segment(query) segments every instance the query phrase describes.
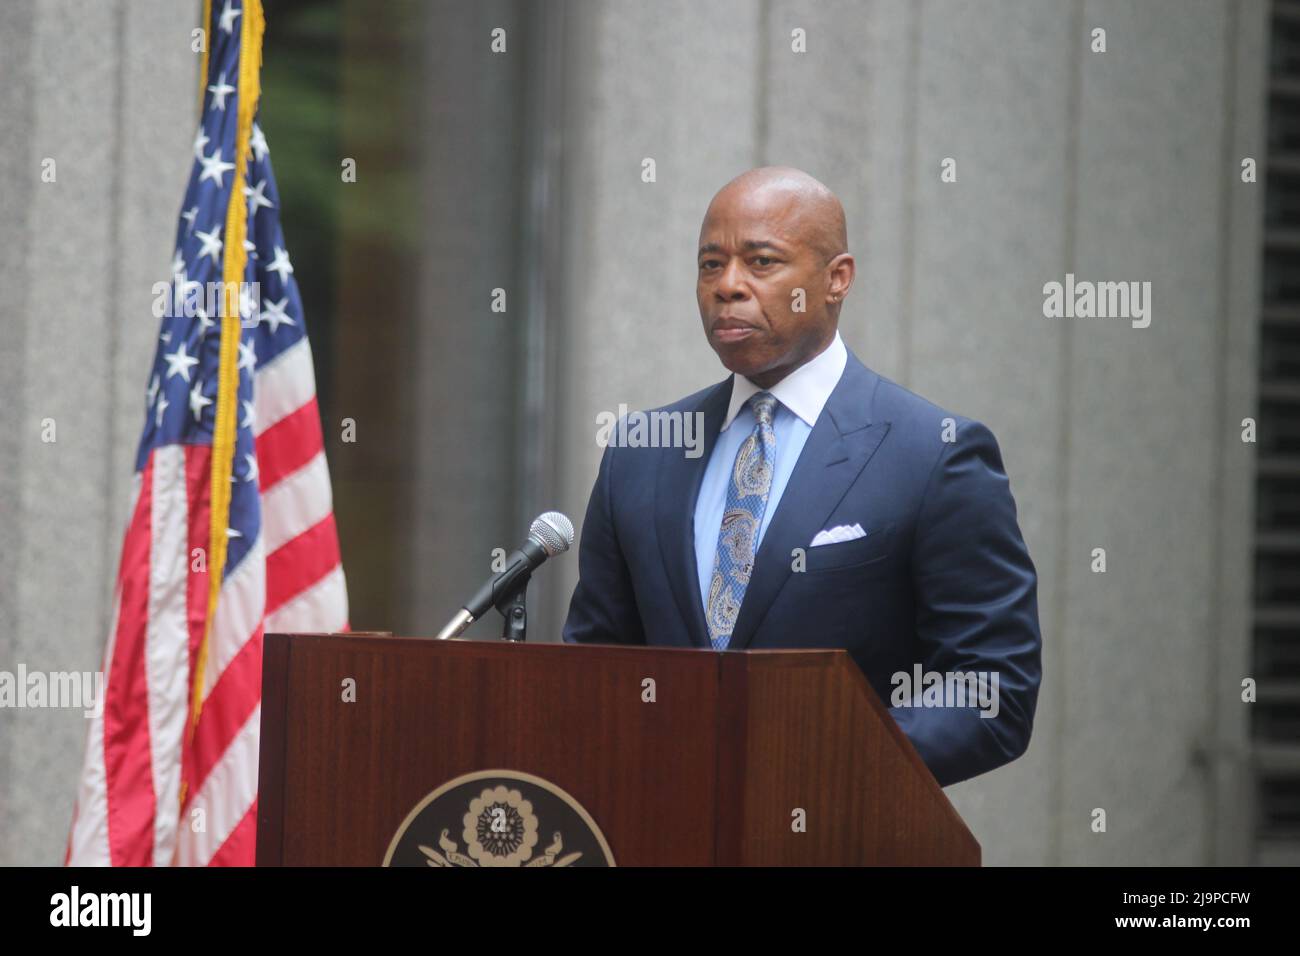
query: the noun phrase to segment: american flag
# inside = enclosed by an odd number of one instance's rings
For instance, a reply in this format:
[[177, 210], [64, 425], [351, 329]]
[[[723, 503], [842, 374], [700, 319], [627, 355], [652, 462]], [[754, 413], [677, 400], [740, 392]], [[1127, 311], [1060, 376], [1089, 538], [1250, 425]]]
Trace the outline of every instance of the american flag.
[[[347, 627], [347, 603], [309, 346], [299, 292], [278, 219], [279, 200], [265, 137], [256, 122], [263, 18], [260, 0], [208, 0], [204, 12], [208, 43], [203, 59], [203, 105], [192, 170], [178, 225], [166, 309], [145, 396], [145, 419], [103, 666], [106, 676], [104, 713], [91, 723], [66, 860], [71, 865], [251, 865], [254, 861], [263, 632], [340, 631]], [[214, 310], [207, 283], [245, 289]]]

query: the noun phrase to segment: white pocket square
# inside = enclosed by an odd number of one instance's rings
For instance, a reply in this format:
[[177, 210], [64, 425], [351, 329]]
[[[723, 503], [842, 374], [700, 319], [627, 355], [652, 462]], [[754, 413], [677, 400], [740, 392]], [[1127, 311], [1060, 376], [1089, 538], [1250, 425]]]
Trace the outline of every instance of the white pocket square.
[[843, 525], [821, 531], [812, 540], [810, 547], [815, 547], [828, 544], [840, 543], [865, 537], [866, 533], [858, 522], [852, 525]]

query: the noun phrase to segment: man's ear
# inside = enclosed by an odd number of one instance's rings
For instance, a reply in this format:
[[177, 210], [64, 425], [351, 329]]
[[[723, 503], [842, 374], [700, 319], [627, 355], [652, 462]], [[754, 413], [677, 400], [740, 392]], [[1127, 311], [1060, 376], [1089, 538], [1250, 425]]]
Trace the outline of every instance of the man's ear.
[[855, 261], [851, 254], [841, 253], [830, 260], [827, 266], [829, 275], [828, 288], [828, 296], [835, 302], [840, 302], [845, 298], [855, 278], [856, 268]]

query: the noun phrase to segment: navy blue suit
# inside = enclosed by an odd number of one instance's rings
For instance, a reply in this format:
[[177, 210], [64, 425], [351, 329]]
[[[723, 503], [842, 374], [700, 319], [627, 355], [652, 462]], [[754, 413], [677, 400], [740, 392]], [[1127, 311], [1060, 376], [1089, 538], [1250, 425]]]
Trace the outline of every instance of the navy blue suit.
[[[889, 711], [943, 787], [993, 769], [1023, 754], [1029, 742], [1041, 673], [1035, 571], [1024, 544], [996, 439], [982, 423], [953, 415], [865, 367], [850, 351], [845, 369], [816, 422], [760, 545], [729, 648], [846, 648], [888, 706], [896, 672], [998, 672], [999, 706], [997, 717], [981, 717], [978, 707], [891, 707]], [[728, 407], [730, 378], [661, 410], [703, 413], [705, 449], [700, 458], [688, 458], [682, 448], [606, 447], [582, 527], [577, 584], [563, 632], [564, 641], [710, 648], [694, 551], [693, 510], [703, 473]], [[868, 534], [853, 541], [809, 547], [822, 529], [856, 523]], [[945, 417], [955, 421], [955, 441], [944, 442]], [[804, 549], [806, 569], [794, 571], [796, 547]]]

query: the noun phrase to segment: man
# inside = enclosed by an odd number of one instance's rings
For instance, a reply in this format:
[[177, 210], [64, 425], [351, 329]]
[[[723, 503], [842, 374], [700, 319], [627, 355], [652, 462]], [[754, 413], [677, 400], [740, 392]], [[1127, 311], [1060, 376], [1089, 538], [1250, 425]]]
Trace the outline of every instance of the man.
[[[744, 173], [716, 194], [701, 225], [697, 294], [705, 335], [732, 377], [663, 409], [704, 418], [705, 453], [691, 458], [679, 448], [606, 448], [582, 527], [578, 582], [563, 632], [566, 642], [629, 643], [707, 648], [839, 647], [847, 649], [917, 750], [943, 787], [1012, 761], [1028, 747], [1041, 674], [1035, 571], [1022, 539], [996, 439], [983, 424], [946, 412], [864, 366], [844, 345], [837, 331], [840, 308], [855, 276], [841, 203], [824, 185], [796, 168], [766, 167]], [[974, 672], [995, 692], [994, 700], [927, 698], [912, 679], [918, 673], [943, 675], [951, 688]]]

